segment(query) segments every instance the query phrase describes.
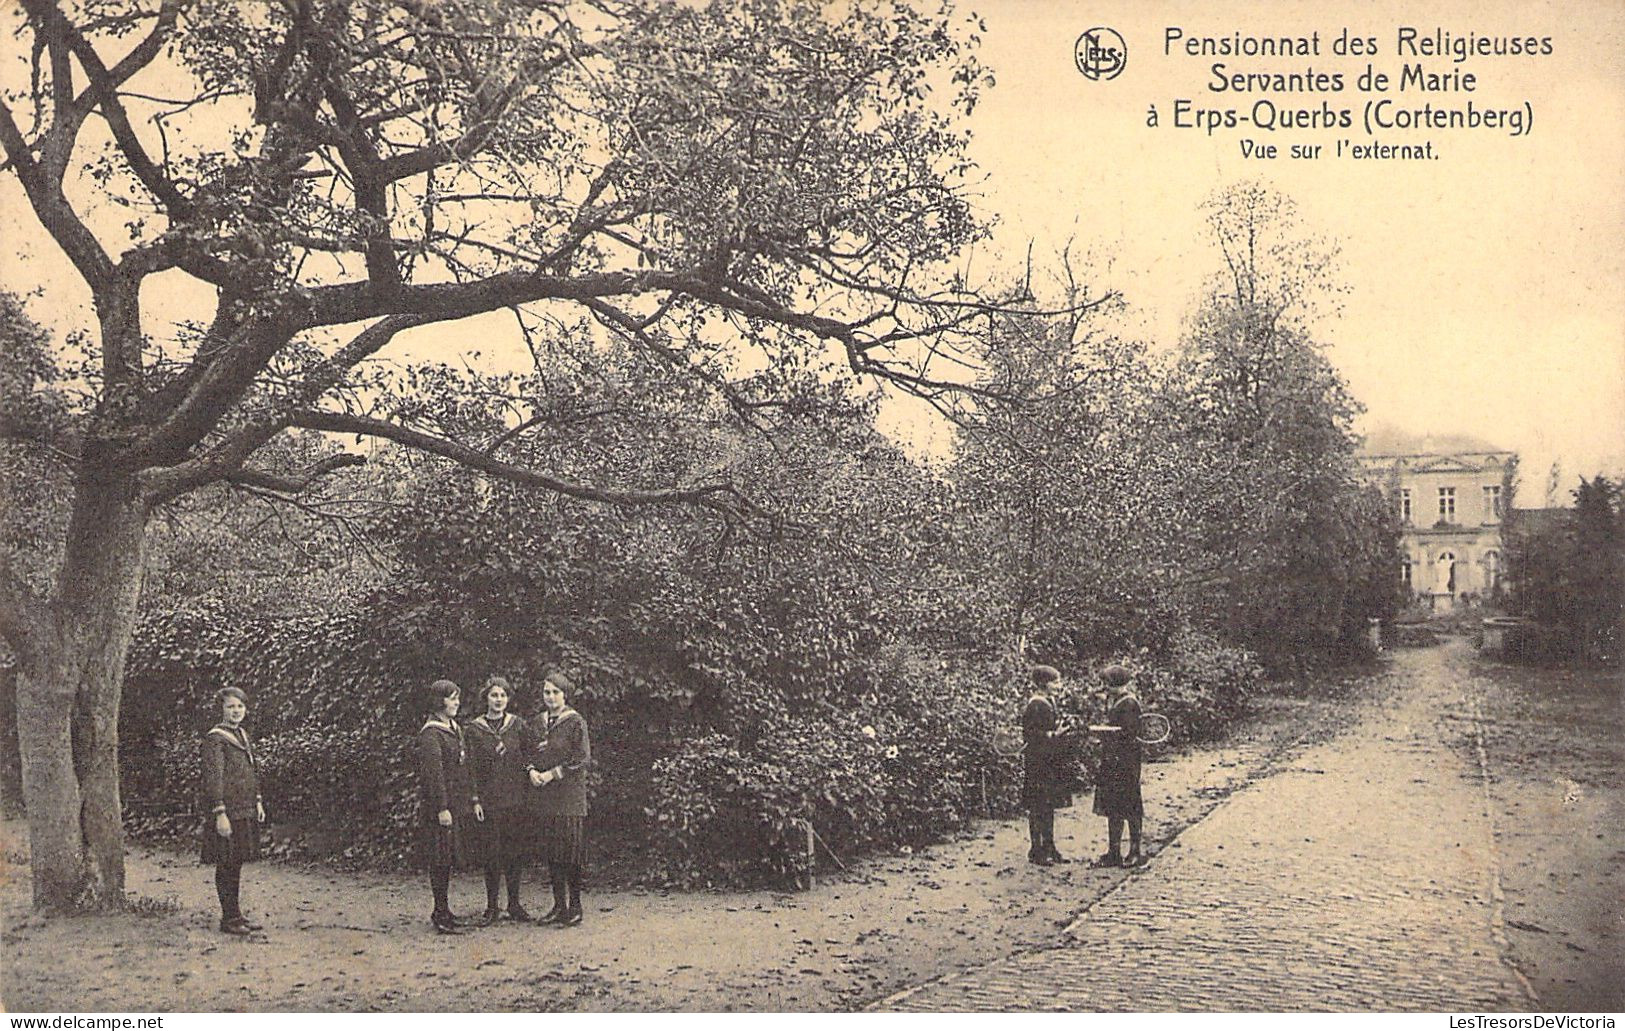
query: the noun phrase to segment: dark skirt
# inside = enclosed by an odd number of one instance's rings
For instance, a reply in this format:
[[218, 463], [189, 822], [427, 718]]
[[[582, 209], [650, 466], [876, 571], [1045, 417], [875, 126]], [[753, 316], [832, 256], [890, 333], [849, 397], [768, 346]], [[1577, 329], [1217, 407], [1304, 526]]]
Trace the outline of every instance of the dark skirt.
[[576, 815], [544, 814], [537, 815], [537, 833], [540, 839], [542, 859], [550, 863], [561, 863], [582, 864], [584, 860], [584, 844], [583, 817]]
[[1143, 816], [1143, 805], [1141, 793], [1141, 768], [1139, 762], [1111, 761], [1102, 761], [1099, 769], [1093, 804], [1093, 814], [1121, 818], [1137, 818]]
[[[443, 827], [437, 822], [418, 825], [417, 852], [419, 864], [427, 868], [444, 867], [463, 867], [469, 865], [471, 850], [462, 829], [461, 820], [450, 827]], [[472, 823], [472, 815], [467, 818]]]
[[220, 836], [215, 829], [215, 818], [212, 814], [205, 817], [201, 838], [200, 861], [206, 865], [238, 865], [256, 860], [261, 857], [260, 823], [253, 817], [231, 819], [232, 833], [229, 837]]
[[485, 820], [470, 822], [466, 836], [471, 846], [469, 858], [477, 858], [489, 869], [504, 869], [528, 859], [535, 836], [534, 817], [524, 806], [512, 806], [499, 809], [484, 809]]

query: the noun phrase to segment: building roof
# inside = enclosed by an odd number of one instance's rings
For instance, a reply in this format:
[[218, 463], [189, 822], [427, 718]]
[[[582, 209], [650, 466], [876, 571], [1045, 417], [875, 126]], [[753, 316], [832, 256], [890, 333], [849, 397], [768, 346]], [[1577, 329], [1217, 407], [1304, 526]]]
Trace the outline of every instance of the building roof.
[[1363, 437], [1358, 454], [1371, 457], [1380, 456], [1495, 454], [1511, 453], [1506, 450], [1475, 436], [1461, 433], [1415, 434], [1384, 425], [1375, 427]]

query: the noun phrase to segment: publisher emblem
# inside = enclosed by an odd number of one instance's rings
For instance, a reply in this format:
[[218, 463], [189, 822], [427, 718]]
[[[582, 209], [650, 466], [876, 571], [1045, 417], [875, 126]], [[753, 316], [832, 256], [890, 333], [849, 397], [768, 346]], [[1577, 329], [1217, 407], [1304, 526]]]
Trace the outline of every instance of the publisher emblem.
[[1074, 56], [1077, 68], [1086, 78], [1099, 81], [1111, 80], [1119, 75], [1126, 65], [1127, 47], [1121, 35], [1113, 29], [1106, 27], [1098, 27], [1086, 31], [1076, 40]]

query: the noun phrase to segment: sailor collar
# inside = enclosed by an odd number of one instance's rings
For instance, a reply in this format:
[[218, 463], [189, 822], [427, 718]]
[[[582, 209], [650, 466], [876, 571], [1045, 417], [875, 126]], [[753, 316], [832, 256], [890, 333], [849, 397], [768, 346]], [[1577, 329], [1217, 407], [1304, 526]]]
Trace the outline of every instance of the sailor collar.
[[576, 710], [567, 706], [556, 715], [544, 711], [544, 717], [547, 727], [551, 728], [569, 717], [578, 715]]
[[491, 723], [487, 715], [483, 714], [472, 721], [472, 725], [492, 734], [499, 736], [511, 728], [516, 719], [512, 713], [504, 712], [502, 721], [499, 725]]
[[420, 731], [430, 729], [437, 729], [461, 738], [461, 727], [449, 720], [443, 720], [432, 717], [426, 720]]
[[223, 724], [217, 724], [206, 735], [245, 752], [252, 762], [254, 756], [246, 733], [240, 726], [233, 728]]

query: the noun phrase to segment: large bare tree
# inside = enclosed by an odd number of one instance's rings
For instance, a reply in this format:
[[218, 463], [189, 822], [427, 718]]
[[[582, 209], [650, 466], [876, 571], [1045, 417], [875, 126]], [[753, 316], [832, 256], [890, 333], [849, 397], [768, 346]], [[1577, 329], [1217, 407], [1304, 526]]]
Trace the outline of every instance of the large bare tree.
[[953, 388], [954, 341], [989, 305], [943, 271], [983, 230], [966, 196], [964, 141], [953, 120], [987, 82], [969, 49], [974, 27], [887, 0], [840, 5], [839, 18], [809, 0], [745, 0], [724, 4], [595, 0], [22, 0], [7, 25], [29, 86], [9, 92], [0, 111], [5, 172], [19, 182], [36, 221], [88, 286], [94, 314], [88, 403], [70, 419], [39, 420], [23, 404], [0, 412], [0, 434], [66, 467], [72, 511], [44, 591], [17, 572], [13, 547], [0, 552], [0, 633], [17, 655], [19, 724], [36, 905], [56, 909], [123, 897], [123, 846], [116, 758], [121, 679], [141, 592], [147, 524], [157, 508], [204, 485], [230, 481], [289, 496], [360, 458], [340, 452], [310, 470], [268, 469], [259, 453], [280, 434], [301, 429], [389, 439], [538, 488], [618, 504], [702, 504], [731, 519], [754, 508], [745, 490], [726, 481], [626, 485], [589, 483], [503, 459], [503, 445], [527, 420], [483, 440], [461, 439], [370, 409], [357, 370], [406, 330], [511, 309], [534, 353], [553, 324], [589, 318], [711, 386], [722, 410], [760, 419], [839, 376], [878, 378], [932, 399]]

